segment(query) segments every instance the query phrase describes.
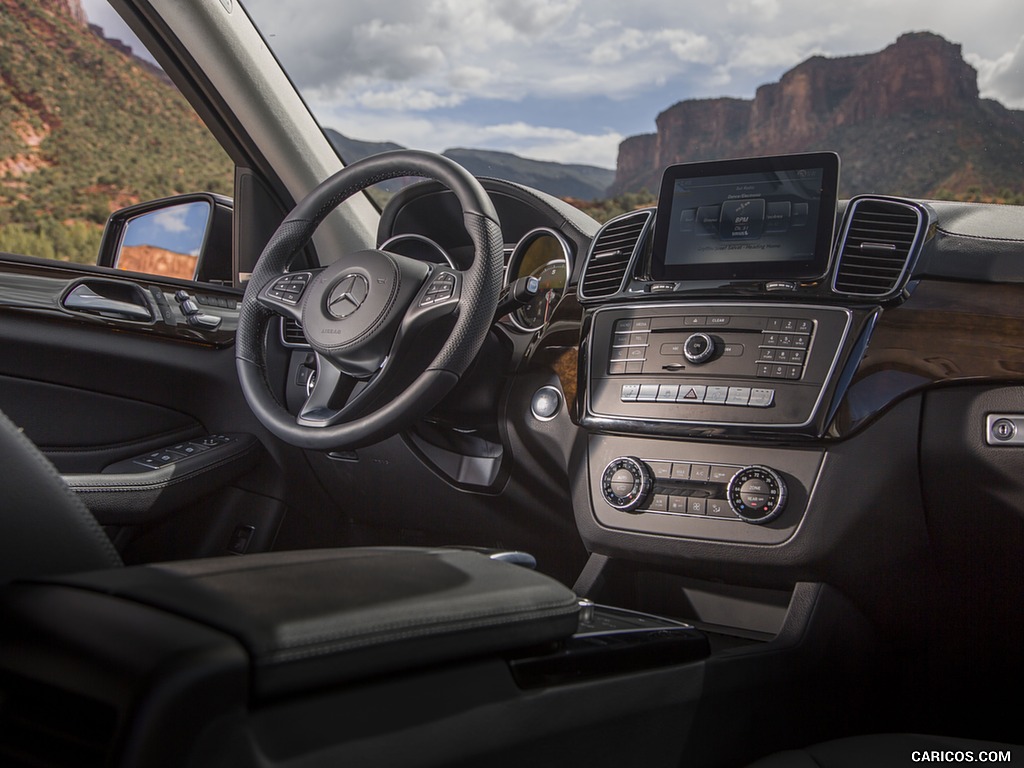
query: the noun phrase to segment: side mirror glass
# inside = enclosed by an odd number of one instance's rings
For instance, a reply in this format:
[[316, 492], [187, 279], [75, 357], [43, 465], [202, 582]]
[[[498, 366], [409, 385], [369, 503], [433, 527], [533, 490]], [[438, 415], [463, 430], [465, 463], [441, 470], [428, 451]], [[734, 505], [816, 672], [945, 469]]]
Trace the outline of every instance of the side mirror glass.
[[230, 199], [217, 195], [202, 193], [178, 196], [139, 204], [115, 211], [108, 219], [101, 243], [97, 265], [179, 280], [232, 284], [231, 228], [233, 203]]
[[118, 269], [190, 280], [197, 279], [199, 262], [211, 217], [211, 204], [206, 201], [181, 202], [127, 219], [113, 266]]

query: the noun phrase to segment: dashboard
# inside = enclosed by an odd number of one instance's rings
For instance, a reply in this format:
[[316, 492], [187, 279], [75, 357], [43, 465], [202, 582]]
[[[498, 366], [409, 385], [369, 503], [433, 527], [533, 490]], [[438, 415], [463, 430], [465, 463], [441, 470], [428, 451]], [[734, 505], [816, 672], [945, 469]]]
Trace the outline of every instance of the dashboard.
[[[809, 579], [837, 585], [868, 607], [885, 604], [885, 589], [872, 572], [890, 567], [894, 549], [909, 562], [930, 546], [961, 581], [977, 570], [964, 556], [961, 509], [981, 502], [998, 512], [973, 533], [1015, 574], [1024, 486], [1004, 479], [999, 490], [974, 483], [1017, 455], [994, 431], [1001, 416], [1012, 425], [1024, 410], [1014, 388], [1024, 382], [1024, 213], [1016, 207], [916, 200], [874, 194], [838, 200], [838, 158], [831, 153], [683, 165], [667, 169], [658, 206], [628, 212], [600, 226], [561, 201], [508, 182], [482, 180], [500, 215], [506, 243], [506, 285], [534, 276], [542, 286], [530, 301], [496, 322], [495, 332], [510, 351], [503, 393], [494, 395], [505, 459], [529, 468], [526, 481], [565, 485], [578, 534], [589, 552], [711, 580], [761, 587]], [[449, 255], [469, 247], [459, 228], [443, 225], [458, 218], [452, 197], [428, 182], [398, 194], [381, 217], [380, 242], [399, 236], [428, 239]], [[972, 467], [973, 476], [958, 487], [949, 467]], [[555, 412], [533, 410], [542, 391], [555, 403]]]

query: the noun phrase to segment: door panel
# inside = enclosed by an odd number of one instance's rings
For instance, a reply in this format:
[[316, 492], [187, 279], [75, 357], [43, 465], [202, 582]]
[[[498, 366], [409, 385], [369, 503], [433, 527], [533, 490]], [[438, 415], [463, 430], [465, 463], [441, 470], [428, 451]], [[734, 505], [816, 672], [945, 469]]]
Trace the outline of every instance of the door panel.
[[[180, 508], [166, 509], [169, 494], [156, 487], [154, 497], [161, 496], [159, 514], [141, 516], [143, 523], [118, 532], [117, 543], [124, 552], [140, 537], [147, 537], [146, 555], [156, 559], [172, 555], [179, 557], [207, 554], [228, 552], [244, 509], [223, 509], [219, 501], [230, 489], [266, 501], [272, 509], [283, 509], [280, 500], [286, 498], [280, 457], [271, 458], [263, 446], [281, 450], [253, 418], [238, 387], [234, 361], [233, 336], [237, 321], [238, 291], [193, 283], [152, 280], [142, 276], [7, 257], [0, 259], [0, 406], [65, 474], [96, 476], [120, 462], [185, 440], [227, 433], [255, 436], [254, 456], [246, 455], [250, 473], [235, 472], [210, 488], [211, 473], [173, 473], [171, 498], [187, 499]], [[95, 279], [98, 273], [107, 281], [123, 283], [128, 291], [152, 297], [153, 321], [144, 322], [97, 315], [80, 315], [62, 308], [61, 297], [84, 278]], [[190, 321], [188, 300], [219, 321], [215, 329]], [[277, 524], [260, 526], [252, 550], [269, 548]], [[206, 484], [184, 493], [181, 485], [194, 482]]]

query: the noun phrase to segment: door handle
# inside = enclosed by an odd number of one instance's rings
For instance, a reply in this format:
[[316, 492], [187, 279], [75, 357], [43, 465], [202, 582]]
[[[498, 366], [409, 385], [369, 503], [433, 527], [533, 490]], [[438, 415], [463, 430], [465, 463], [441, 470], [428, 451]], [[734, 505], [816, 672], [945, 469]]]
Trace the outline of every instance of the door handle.
[[154, 314], [143, 292], [137, 286], [116, 281], [99, 280], [81, 281], [65, 294], [61, 303], [64, 308], [70, 311], [117, 319], [148, 322], [154, 320]]

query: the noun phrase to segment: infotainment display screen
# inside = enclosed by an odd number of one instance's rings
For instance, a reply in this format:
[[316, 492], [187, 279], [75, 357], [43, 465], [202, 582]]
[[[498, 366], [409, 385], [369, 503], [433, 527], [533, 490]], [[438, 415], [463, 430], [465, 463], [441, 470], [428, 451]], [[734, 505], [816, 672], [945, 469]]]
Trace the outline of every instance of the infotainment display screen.
[[664, 173], [657, 208], [651, 276], [656, 280], [718, 280], [813, 279], [826, 274], [835, 222], [839, 167], [839, 157], [831, 152], [671, 165]]

